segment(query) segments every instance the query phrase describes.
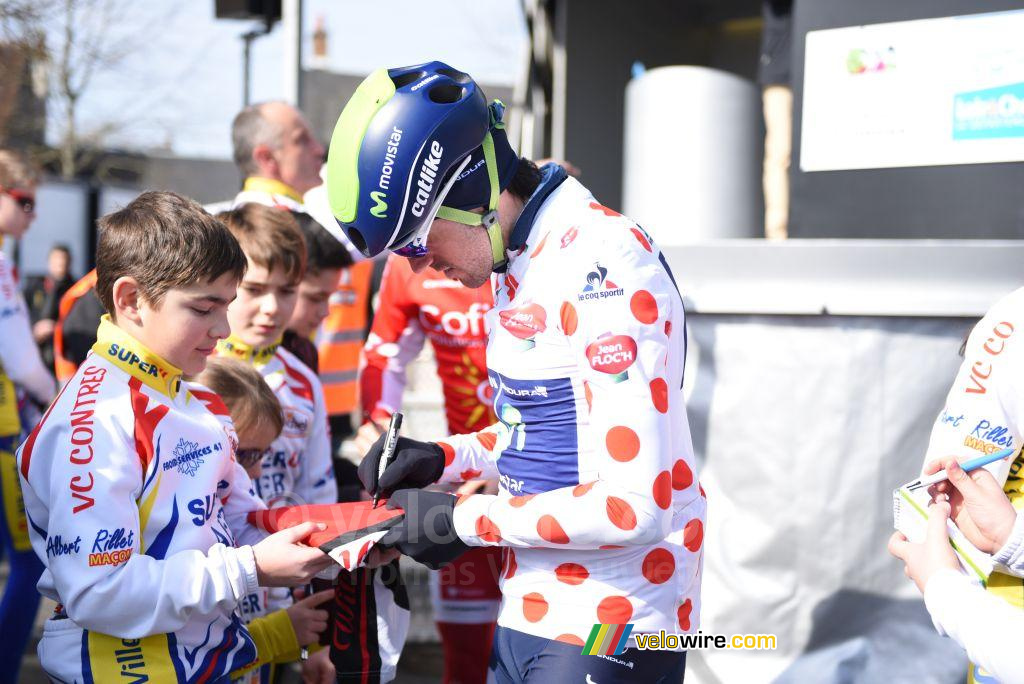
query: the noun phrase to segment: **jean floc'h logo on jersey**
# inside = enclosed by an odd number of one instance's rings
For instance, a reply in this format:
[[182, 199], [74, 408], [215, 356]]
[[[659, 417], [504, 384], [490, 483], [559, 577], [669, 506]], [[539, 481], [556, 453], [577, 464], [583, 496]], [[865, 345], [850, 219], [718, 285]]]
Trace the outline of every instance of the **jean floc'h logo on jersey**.
[[573, 226], [566, 231], [563, 235], [560, 240], [560, 246], [563, 250], [570, 245], [576, 238], [578, 234], [578, 227]]
[[524, 348], [529, 349], [535, 346], [534, 338], [537, 334], [546, 331], [546, 312], [541, 306], [535, 303], [528, 303], [521, 306], [499, 312], [499, 320], [502, 327], [515, 337], [528, 343]]
[[586, 347], [585, 353], [592, 368], [596, 371], [613, 376], [614, 382], [621, 382], [628, 379], [627, 369], [636, 361], [637, 346], [636, 341], [628, 335], [617, 335], [605, 334]]

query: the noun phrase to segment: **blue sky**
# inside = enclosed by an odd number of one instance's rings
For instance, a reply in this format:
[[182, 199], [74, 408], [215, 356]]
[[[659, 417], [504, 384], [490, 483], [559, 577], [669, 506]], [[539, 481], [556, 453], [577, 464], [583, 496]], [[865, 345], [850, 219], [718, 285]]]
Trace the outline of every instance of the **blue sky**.
[[[133, 149], [167, 148], [180, 155], [222, 158], [230, 157], [229, 123], [242, 104], [242, 44], [239, 36], [254, 24], [242, 20], [214, 20], [214, 0], [178, 0], [172, 5], [156, 0], [128, 2], [115, 24], [108, 29], [111, 40], [122, 40], [133, 49], [116, 67], [98, 74], [80, 105], [80, 126], [86, 130], [114, 121], [117, 129], [107, 137], [107, 143]], [[316, 17], [323, 16], [328, 33], [329, 69], [362, 75], [380, 66], [395, 66], [439, 59], [467, 71], [483, 83], [511, 84], [517, 77], [527, 43], [519, 0], [304, 0], [304, 49], [307, 66], [312, 48], [310, 38]], [[270, 35], [256, 40], [253, 49], [253, 101], [283, 96], [282, 37], [279, 24]]]

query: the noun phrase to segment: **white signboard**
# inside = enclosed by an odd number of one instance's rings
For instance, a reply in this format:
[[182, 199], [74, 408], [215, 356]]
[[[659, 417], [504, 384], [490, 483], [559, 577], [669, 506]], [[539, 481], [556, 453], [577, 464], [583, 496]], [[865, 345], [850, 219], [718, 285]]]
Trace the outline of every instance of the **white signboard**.
[[800, 165], [804, 172], [836, 170], [1024, 161], [1024, 10], [851, 27], [807, 32]]

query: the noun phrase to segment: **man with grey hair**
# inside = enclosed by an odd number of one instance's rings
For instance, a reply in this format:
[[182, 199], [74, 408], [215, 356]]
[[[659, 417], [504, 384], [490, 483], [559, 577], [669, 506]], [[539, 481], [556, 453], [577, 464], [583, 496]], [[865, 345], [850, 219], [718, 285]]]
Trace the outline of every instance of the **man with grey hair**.
[[357, 263], [364, 259], [336, 224], [329, 206], [321, 175], [325, 152], [301, 112], [291, 105], [280, 101], [268, 101], [247, 106], [235, 116], [232, 126], [233, 158], [244, 180], [242, 190], [233, 200], [206, 205], [206, 210], [213, 214], [228, 210], [248, 202], [253, 202], [305, 213], [311, 216], [346, 247]]
[[234, 205], [249, 202], [277, 205], [295, 211], [302, 211], [303, 194], [322, 183], [319, 172], [324, 159], [324, 148], [316, 139], [305, 118], [297, 108], [283, 102], [271, 101], [248, 106], [236, 115], [232, 127], [234, 160], [244, 178], [243, 191], [235, 198]]

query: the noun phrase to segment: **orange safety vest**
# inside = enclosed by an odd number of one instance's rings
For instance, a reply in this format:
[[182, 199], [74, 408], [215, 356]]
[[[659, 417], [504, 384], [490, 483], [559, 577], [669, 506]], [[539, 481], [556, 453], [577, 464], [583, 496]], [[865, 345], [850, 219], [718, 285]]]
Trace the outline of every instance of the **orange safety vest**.
[[358, 409], [358, 373], [361, 354], [368, 326], [368, 307], [374, 262], [366, 259], [342, 270], [336, 291], [330, 297], [327, 316], [322, 325], [318, 339], [319, 377], [323, 385], [328, 416], [350, 413]]
[[97, 279], [96, 269], [93, 269], [67, 290], [60, 300], [58, 314], [58, 320], [55, 326], [53, 340], [55, 373], [59, 383], [65, 383], [74, 375], [78, 366], [64, 356], [63, 341], [63, 324], [74, 305], [79, 299], [95, 287]]

